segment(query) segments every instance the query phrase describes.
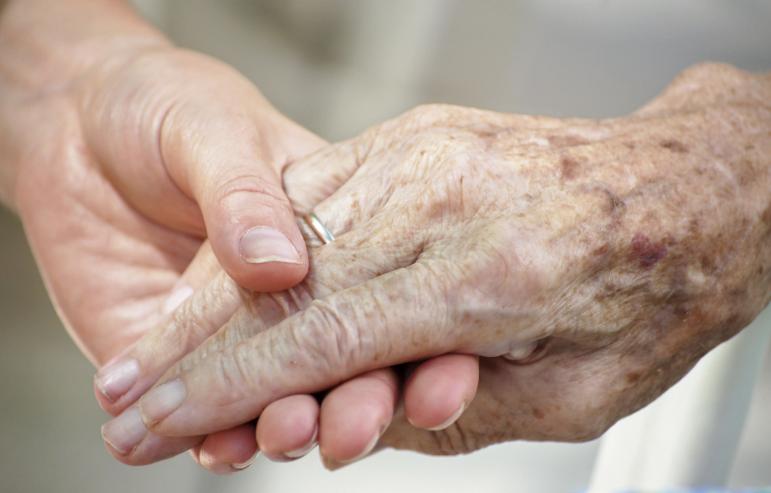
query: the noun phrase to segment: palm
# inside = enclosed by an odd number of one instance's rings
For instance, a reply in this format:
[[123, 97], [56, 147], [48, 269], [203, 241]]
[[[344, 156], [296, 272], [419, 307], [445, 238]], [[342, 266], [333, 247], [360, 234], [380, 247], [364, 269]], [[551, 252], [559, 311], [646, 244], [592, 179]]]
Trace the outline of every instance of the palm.
[[[161, 320], [164, 301], [201, 244], [204, 230], [199, 210], [193, 201], [182, 193], [166, 168], [158, 148], [162, 119], [170, 104], [162, 99], [188, 78], [183, 63], [176, 61], [176, 52], [157, 54], [139, 63], [128, 63], [119, 69], [95, 75], [100, 83], [96, 88], [75, 86], [64, 98], [50, 97], [25, 114], [23, 123], [39, 129], [32, 142], [22, 142], [18, 148], [36, 150], [20, 155], [24, 171], [19, 180], [18, 205], [28, 236], [52, 298], [64, 323], [85, 354], [95, 363], [103, 363], [120, 352]], [[157, 70], [153, 63], [182, 66], [177, 77], [158, 82], [147, 73]], [[59, 116], [53, 122], [49, 116], [53, 111]], [[45, 138], [48, 144], [41, 148], [40, 144]]]
[[[200, 245], [202, 240], [157, 224], [138, 212], [124, 200], [87, 154], [68, 152], [64, 161], [46, 168], [53, 171], [39, 178], [52, 185], [41, 189], [54, 191], [46, 194], [38, 193], [25, 197], [21, 211], [31, 244], [52, 297], [62, 319], [83, 351], [95, 362], [102, 363], [117, 354], [159, 321], [163, 302]], [[63, 144], [71, 149], [80, 147], [83, 142], [71, 141]]]

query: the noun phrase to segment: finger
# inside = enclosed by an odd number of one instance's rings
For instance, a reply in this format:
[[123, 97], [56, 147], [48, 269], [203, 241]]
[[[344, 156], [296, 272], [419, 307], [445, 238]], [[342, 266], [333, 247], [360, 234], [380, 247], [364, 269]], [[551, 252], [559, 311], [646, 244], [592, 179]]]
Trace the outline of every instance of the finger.
[[102, 426], [101, 432], [106, 448], [118, 461], [130, 465], [143, 465], [152, 463], [172, 457], [196, 446], [203, 441], [204, 436], [173, 437], [163, 437], [150, 432], [145, 427], [137, 407], [132, 407], [123, 412], [118, 418], [114, 419]]
[[[184, 372], [184, 368], [195, 368], [197, 361], [207, 361], [214, 355], [278, 323], [288, 315], [308, 306], [314, 296], [326, 296], [330, 290], [366, 280], [372, 272], [390, 269], [393, 261], [404, 253], [385, 242], [376, 262], [364, 265], [353, 258], [353, 250], [334, 243], [321, 248], [317, 256], [320, 260], [318, 266], [303, 286], [281, 293], [256, 295], [249, 302], [251, 309], [238, 311], [233, 317], [229, 315], [231, 308], [241, 303], [238, 288], [222, 273], [206, 288], [195, 293], [192, 298], [175, 312], [171, 323], [147, 335], [133, 348], [127, 358], [133, 358], [140, 370], [137, 381], [125, 395], [113, 403], [110, 409], [125, 407], [157, 381], [159, 376], [179, 358], [185, 357], [171, 373]], [[126, 449], [130, 440], [142, 440], [146, 432], [123, 433], [124, 426], [113, 426], [105, 425], [107, 442], [122, 443]], [[188, 433], [188, 435], [200, 435], [229, 428], [251, 420], [260, 415], [258, 410], [250, 417], [199, 433]], [[151, 461], [137, 456], [146, 448], [140, 448], [127, 459], [136, 462]], [[194, 349], [208, 337], [208, 344]], [[112, 421], [123, 421], [122, 414]], [[279, 397], [304, 392], [289, 392]], [[111, 433], [129, 435], [114, 437]], [[354, 245], [361, 245], [361, 241], [353, 241]], [[223, 408], [218, 413], [227, 413]], [[226, 319], [228, 324], [222, 328]]]
[[286, 289], [300, 281], [307, 273], [307, 255], [303, 239], [296, 225], [294, 212], [281, 184], [280, 166], [294, 156], [279, 150], [294, 147], [294, 153], [311, 151], [323, 145], [322, 141], [271, 109], [253, 108], [240, 102], [226, 101], [204, 108], [172, 107], [162, 126], [160, 152], [171, 174], [193, 197], [199, 205], [213, 250], [223, 268], [240, 286], [259, 291], [274, 291]]
[[[252, 419], [260, 413], [268, 403], [285, 396], [322, 390], [365, 371], [454, 351], [458, 342], [458, 335], [448, 310], [443, 275], [437, 274], [437, 266], [418, 263], [315, 301], [307, 308], [272, 328], [236, 345], [211, 353], [192, 367], [162, 379], [162, 383], [143, 396], [139, 403], [145, 421], [156, 433], [173, 436], [207, 433], [226, 428]], [[420, 327], [420, 333], [414, 332], [414, 327]]]
[[[171, 366], [180, 359], [178, 366], [166, 372], [170, 375], [184, 371], [240, 342], [277, 324], [289, 316], [309, 306], [314, 298], [327, 296], [333, 292], [366, 281], [381, 272], [386, 272], [414, 262], [416, 249], [411, 240], [389, 236], [384, 228], [377, 228], [376, 233], [370, 234], [358, 230], [342, 234], [334, 243], [315, 249], [314, 269], [302, 285], [280, 293], [253, 294], [245, 301], [244, 294], [224, 274], [216, 278], [211, 285], [200, 291], [174, 313], [171, 323], [156, 330], [144, 337], [132, 350], [124, 361], [134, 361], [133, 365], [139, 368], [139, 376], [127, 392], [107, 408], [116, 411], [131, 404]], [[204, 434], [232, 427], [255, 418], [260, 412], [255, 412], [248, 419], [230, 421], [227, 425], [192, 434]], [[231, 315], [243, 301], [247, 307]], [[101, 373], [100, 377], [112, 378], [109, 373]], [[305, 392], [301, 391], [287, 393], [278, 397]], [[199, 346], [205, 339], [207, 344]]]
[[[114, 359], [99, 371], [95, 379], [95, 393], [102, 408], [114, 415], [133, 403], [162, 373], [190, 349], [196, 347], [219, 328], [217, 323], [223, 323], [234, 310], [238, 292], [237, 285], [229, 280], [228, 276], [220, 276], [217, 281], [219, 286], [210, 286], [191, 303], [191, 307], [203, 305], [211, 307], [207, 313], [191, 309], [177, 314], [170, 324], [160, 327], [133, 347]], [[351, 144], [332, 146], [292, 166], [285, 184], [290, 188], [294, 186], [292, 195], [300, 208], [310, 212], [313, 205], [331, 195], [356, 166]], [[164, 312], [172, 313], [193, 294], [193, 290], [202, 285], [219, 271], [219, 263], [212, 253], [211, 244], [206, 241], [164, 305]], [[307, 141], [308, 137], [298, 136], [298, 131], [285, 137]], [[342, 233], [341, 227], [335, 227], [336, 234]], [[267, 310], [263, 308], [260, 312], [264, 316]], [[358, 268], [361, 274], [368, 269]], [[370, 271], [378, 266], [370, 265]], [[387, 255], [378, 255], [384, 260]], [[331, 213], [326, 217], [330, 218], [335, 216]], [[200, 319], [196, 319], [200, 315], [207, 315]]]
[[120, 356], [98, 371], [94, 379], [94, 392], [101, 407], [109, 413], [115, 415], [130, 405], [149, 388], [171, 365], [197, 347], [203, 341], [223, 325], [237, 309], [241, 301], [241, 291], [227, 275], [221, 273], [205, 288], [190, 295], [188, 300], [174, 311], [168, 322], [152, 330]]
[[[99, 371], [95, 378], [95, 392], [102, 407], [113, 415], [128, 407], [163, 375], [173, 365], [184, 357], [186, 364], [191, 365], [216, 346], [221, 347], [233, 345], [280, 322], [285, 318], [308, 306], [314, 298], [323, 297], [338, 289], [342, 289], [371, 278], [374, 272], [381, 272], [412, 261], [413, 248], [408, 244], [373, 234], [365, 244], [360, 237], [347, 238], [344, 234], [334, 243], [319, 249], [315, 256], [316, 267], [301, 286], [280, 293], [246, 294], [226, 275], [222, 272], [208, 285], [193, 294], [191, 298], [174, 312], [169, 322], [152, 330], [120, 357]], [[205, 348], [197, 351], [200, 345], [214, 334]], [[250, 310], [237, 310], [244, 303], [248, 303]]]
[[[94, 380], [94, 388], [96, 399], [104, 410], [113, 414], [121, 410], [132, 402], [125, 403], [121, 406], [115, 407], [116, 401], [134, 385], [137, 377], [136, 373], [139, 365], [129, 356], [135, 343], [105, 364], [97, 373]], [[198, 250], [193, 259], [181, 276], [160, 309], [166, 317], [170, 317], [174, 311], [192, 296], [194, 291], [206, 285], [214, 279], [221, 270], [213, 253], [209, 242], [205, 241]]]
[[169, 316], [191, 296], [195, 290], [199, 289], [205, 286], [218, 275], [221, 269], [211, 249], [211, 245], [208, 241], [204, 241], [191, 262], [181, 276], [162, 306], [162, 310], [165, 315]]
[[398, 382], [394, 370], [389, 368], [370, 372], [352, 379], [338, 386], [327, 395], [322, 403], [319, 438], [321, 454], [324, 460], [344, 464], [361, 459], [372, 451], [393, 417], [398, 397]]
[[[192, 295], [194, 291], [211, 281], [221, 271], [208, 242], [204, 242], [191, 263], [182, 275], [163, 306], [163, 311], [169, 316]], [[217, 448], [207, 447], [208, 456], [204, 453], [204, 463], [200, 458], [200, 445], [195, 447], [195, 458], [198, 463], [214, 471], [213, 463], [208, 457], [214, 457], [221, 463], [232, 458], [232, 468], [245, 467], [247, 459], [243, 459], [250, 443], [254, 449], [253, 428], [245, 430], [241, 427], [237, 427], [241, 432], [232, 434], [230, 430], [222, 432], [232, 444], [224, 446], [222, 436], [208, 437], [205, 443], [210, 444], [212, 439]], [[189, 447], [197, 438], [181, 440], [155, 436], [143, 440], [143, 446], [134, 448], [127, 454], [119, 452], [116, 448], [106, 444], [112, 455], [129, 464], [145, 464], [181, 453]], [[106, 410], [117, 411], [106, 392], [107, 388], [112, 390], [114, 396], [121, 386], [131, 382], [126, 382], [126, 371], [118, 370], [117, 375], [108, 378], [106, 382], [95, 386], [95, 392], [100, 405]], [[109, 374], [106, 370], [111, 366], [117, 366], [129, 355], [130, 349], [117, 357], [100, 371], [101, 375]], [[145, 384], [145, 389], [153, 383], [148, 380]], [[131, 369], [131, 364], [122, 367]], [[95, 383], [99, 382], [97, 376]], [[144, 391], [140, 388], [136, 391]], [[220, 467], [216, 472], [224, 468]]]
[[349, 141], [329, 145], [315, 152], [291, 162], [283, 171], [283, 180], [284, 188], [296, 211], [301, 214], [308, 213], [340, 189], [355, 173], [366, 155], [371, 138], [365, 136]]
[[257, 444], [255, 440], [255, 423], [248, 423], [227, 430], [208, 435], [200, 445], [197, 456], [197, 462], [206, 469], [217, 474], [227, 474], [245, 469], [252, 463], [258, 451]]
[[281, 462], [297, 459], [307, 454], [317, 445], [318, 429], [319, 405], [313, 396], [300, 394], [282, 398], [268, 405], [259, 417], [256, 432], [257, 444], [264, 455], [271, 460]]
[[413, 426], [430, 430], [439, 430], [447, 428], [460, 417], [476, 393], [479, 377], [479, 366], [477, 357], [469, 355], [451, 354], [438, 356], [420, 364], [412, 373], [405, 383], [404, 390], [404, 402], [406, 418]]

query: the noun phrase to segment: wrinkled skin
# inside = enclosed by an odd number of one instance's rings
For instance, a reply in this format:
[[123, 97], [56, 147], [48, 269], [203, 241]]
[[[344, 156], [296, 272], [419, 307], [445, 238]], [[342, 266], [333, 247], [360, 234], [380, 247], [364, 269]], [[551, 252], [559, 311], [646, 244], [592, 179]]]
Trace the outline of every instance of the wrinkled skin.
[[[576, 441], [596, 437], [616, 421], [648, 403], [679, 379], [701, 356], [748, 324], [771, 299], [771, 83], [768, 76], [753, 76], [725, 66], [699, 66], [684, 73], [655, 101], [629, 117], [599, 121], [526, 117], [444, 106], [420, 107], [349, 142], [332, 146], [294, 164], [284, 174], [290, 197], [315, 186], [303, 173], [323, 162], [330, 166], [327, 178], [341, 186], [314, 210], [337, 237], [331, 245], [310, 245], [311, 271], [303, 284], [284, 293], [246, 295], [221, 276], [182, 307], [172, 324], [149, 335], [136, 352], [145, 378], [160, 382], [136, 404], [147, 426], [157, 435], [182, 437], [214, 432], [255, 418], [273, 401], [291, 394], [320, 391], [368, 371], [452, 352], [481, 355], [479, 392], [457, 423], [439, 432], [415, 430], [398, 415], [381, 439], [381, 445], [438, 454], [469, 452], [489, 444], [516, 439]], [[499, 357], [518, 345], [545, 340], [541, 357], [525, 365]], [[179, 404], [157, 398], [172, 386], [183, 398]]]

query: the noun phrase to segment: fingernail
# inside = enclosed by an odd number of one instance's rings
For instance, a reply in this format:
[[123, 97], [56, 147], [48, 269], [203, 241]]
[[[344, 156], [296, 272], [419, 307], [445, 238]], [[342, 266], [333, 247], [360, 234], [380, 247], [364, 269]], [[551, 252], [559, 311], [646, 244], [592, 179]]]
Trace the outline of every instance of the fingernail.
[[149, 391], [140, 401], [139, 406], [142, 416], [147, 424], [153, 424], [158, 422], [165, 418], [179, 407], [185, 399], [186, 395], [186, 389], [181, 380], [177, 379], [163, 384]]
[[308, 443], [301, 447], [295, 450], [289, 451], [284, 453], [285, 456], [290, 459], [297, 459], [303, 457], [309, 453], [312, 449], [316, 447], [317, 443], [318, 431], [318, 425]]
[[132, 407], [117, 417], [106, 423], [102, 427], [101, 432], [103, 440], [119, 453], [125, 455], [131, 452], [142, 440], [147, 435], [147, 430], [143, 422], [142, 417], [138, 409]]
[[463, 402], [459, 408], [446, 420], [438, 426], [434, 427], [427, 428], [427, 430], [432, 431], [439, 431], [445, 429], [454, 423], [460, 417], [467, 407], [467, 403]]
[[257, 453], [255, 453], [251, 458], [244, 462], [240, 463], [235, 463], [231, 464], [231, 467], [236, 470], [240, 471], [245, 469], [252, 465], [255, 460]]
[[122, 396], [136, 383], [139, 373], [139, 367], [138, 362], [134, 359], [129, 359], [109, 364], [98, 371], [95, 378], [95, 383], [101, 394], [105, 396], [110, 402], [115, 402]]
[[240, 241], [240, 254], [243, 260], [248, 263], [255, 264], [273, 262], [292, 263], [299, 264], [300, 260], [299, 254], [287, 237], [280, 232], [272, 228], [259, 226], [248, 230], [242, 237]]
[[360, 454], [350, 459], [340, 460], [338, 461], [342, 464], [349, 464], [360, 460], [370, 454], [378, 442], [385, 428], [383, 428], [379, 433], [375, 434], [367, 445]]
[[169, 296], [164, 303], [162, 309], [164, 314], [171, 314], [189, 298], [194, 292], [191, 286], [184, 283], [180, 283], [174, 288]]

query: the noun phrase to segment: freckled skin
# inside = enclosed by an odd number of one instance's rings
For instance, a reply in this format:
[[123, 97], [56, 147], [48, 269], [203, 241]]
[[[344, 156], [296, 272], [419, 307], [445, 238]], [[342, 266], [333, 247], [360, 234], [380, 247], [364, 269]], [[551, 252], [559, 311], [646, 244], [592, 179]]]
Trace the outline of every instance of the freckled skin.
[[[424, 106], [288, 167], [284, 180], [290, 195], [304, 190], [303, 170], [333, 162], [345, 169], [346, 182], [315, 210], [338, 238], [332, 245], [310, 247], [311, 273], [298, 289], [306, 295], [288, 304], [288, 294], [250, 295], [240, 310], [212, 341], [237, 333], [236, 342], [265, 330], [276, 320], [308, 308], [311, 299], [326, 300], [334, 293], [390, 272], [409, 268], [417, 274], [396, 291], [373, 289], [366, 297], [341, 304], [317, 303], [309, 324], [293, 333], [308, 349], [292, 360], [311, 369], [304, 391], [323, 390], [336, 382], [313, 382], [314, 375], [338, 369], [339, 382], [361, 372], [406, 361], [402, 348], [421, 348], [420, 358], [452, 351], [482, 355], [478, 393], [459, 421], [438, 433], [416, 429], [398, 418], [381, 439], [382, 445], [437, 454], [465, 453], [493, 443], [516, 439], [578, 441], [597, 437], [616, 421], [649, 403], [683, 376], [708, 351], [746, 326], [771, 300], [771, 77], [751, 75], [723, 65], [702, 65], [686, 71], [662, 95], [631, 116], [598, 121], [508, 115], [448, 106]], [[515, 364], [499, 356], [522, 341], [549, 340], [546, 352], [527, 364]], [[279, 362], [286, 348], [250, 344], [249, 357], [262, 362]], [[254, 413], [296, 383], [281, 378], [265, 383], [267, 391]], [[381, 319], [410, 326], [407, 334], [378, 333], [372, 322]], [[211, 349], [204, 345], [183, 364], [194, 368]], [[348, 358], [359, 362], [349, 369]]]

